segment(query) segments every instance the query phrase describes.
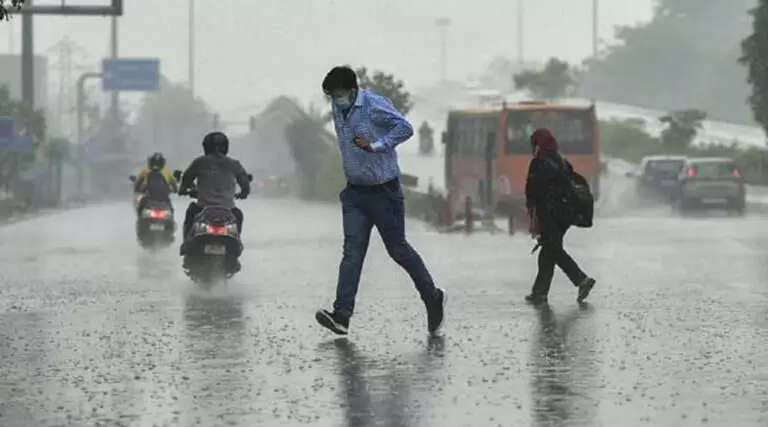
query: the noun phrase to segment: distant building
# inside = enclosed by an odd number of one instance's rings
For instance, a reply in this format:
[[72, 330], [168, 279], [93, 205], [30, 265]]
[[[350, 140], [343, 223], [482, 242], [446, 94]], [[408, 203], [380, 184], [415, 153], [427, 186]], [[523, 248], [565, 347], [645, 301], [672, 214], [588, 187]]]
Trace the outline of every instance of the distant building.
[[[0, 54], [0, 85], [8, 85], [12, 98], [20, 100], [22, 95], [21, 62], [21, 55], [16, 55]], [[48, 101], [48, 60], [46, 56], [36, 55], [34, 59], [34, 69], [35, 77], [34, 81], [35, 87], [35, 107], [38, 109], [47, 107]]]

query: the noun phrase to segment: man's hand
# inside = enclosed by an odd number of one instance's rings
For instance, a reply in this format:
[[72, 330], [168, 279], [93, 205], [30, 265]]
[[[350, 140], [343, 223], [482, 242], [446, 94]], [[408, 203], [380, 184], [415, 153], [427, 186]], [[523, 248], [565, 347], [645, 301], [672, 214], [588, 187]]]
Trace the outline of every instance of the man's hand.
[[354, 141], [357, 146], [362, 149], [369, 152], [373, 152], [374, 151], [371, 143], [364, 139], [363, 137], [357, 136]]

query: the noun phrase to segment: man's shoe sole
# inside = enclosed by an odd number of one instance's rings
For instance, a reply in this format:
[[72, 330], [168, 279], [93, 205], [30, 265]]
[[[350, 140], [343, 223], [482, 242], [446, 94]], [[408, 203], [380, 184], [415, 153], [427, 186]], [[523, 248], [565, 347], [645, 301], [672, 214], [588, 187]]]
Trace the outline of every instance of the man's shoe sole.
[[431, 335], [436, 335], [440, 333], [445, 324], [445, 308], [447, 304], [448, 298], [446, 291], [442, 289], [439, 290], [442, 292], [442, 308], [443, 316], [440, 323], [438, 325], [433, 331], [429, 331]]
[[532, 298], [526, 297], [525, 302], [532, 305], [539, 305], [548, 304], [548, 298], [546, 297], [536, 297]]
[[590, 295], [591, 291], [596, 283], [596, 281], [590, 278], [586, 284], [579, 286], [579, 294], [577, 300], [578, 303], [582, 303]]
[[348, 329], [342, 325], [336, 322], [333, 318], [326, 314], [322, 309], [316, 312], [315, 317], [318, 323], [338, 335], [348, 335]]

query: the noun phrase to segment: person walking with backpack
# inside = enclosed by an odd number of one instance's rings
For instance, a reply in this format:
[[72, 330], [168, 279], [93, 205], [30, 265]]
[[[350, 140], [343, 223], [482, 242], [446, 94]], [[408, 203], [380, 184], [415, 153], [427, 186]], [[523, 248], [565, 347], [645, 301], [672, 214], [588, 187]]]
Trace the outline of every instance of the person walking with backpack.
[[564, 236], [570, 226], [574, 224], [575, 210], [573, 188], [574, 171], [572, 165], [559, 152], [558, 142], [548, 129], [540, 128], [533, 133], [530, 140], [533, 152], [533, 158], [530, 163], [526, 184], [526, 202], [531, 222], [531, 234], [538, 242], [536, 248], [540, 247], [538, 258], [538, 272], [530, 295], [526, 296], [526, 301], [536, 304], [546, 303], [556, 265], [563, 271], [578, 290], [577, 302], [581, 303], [587, 298], [596, 282], [583, 271], [563, 247]]

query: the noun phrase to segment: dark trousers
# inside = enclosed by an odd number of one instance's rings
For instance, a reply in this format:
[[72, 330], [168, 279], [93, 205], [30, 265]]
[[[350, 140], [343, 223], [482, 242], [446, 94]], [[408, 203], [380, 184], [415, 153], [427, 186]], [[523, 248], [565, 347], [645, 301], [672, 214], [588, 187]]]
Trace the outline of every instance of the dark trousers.
[[[185, 214], [184, 225], [184, 238], [186, 239], [193, 222], [195, 218], [199, 213], [203, 211], [203, 207], [192, 201], [188, 206]], [[242, 228], [243, 224], [244, 216], [242, 212], [238, 207], [231, 208], [231, 210], [236, 219], [238, 231], [239, 234], [242, 234]]]
[[355, 302], [365, 257], [367, 253], [372, 227], [376, 227], [391, 258], [407, 272], [413, 281], [423, 301], [431, 303], [438, 295], [432, 278], [421, 257], [407, 241], [405, 234], [405, 217], [404, 196], [398, 180], [394, 180], [387, 183], [371, 187], [367, 187], [348, 185], [340, 194], [344, 232], [343, 255], [340, 265], [334, 309], [337, 313], [350, 317], [354, 313]]
[[563, 247], [563, 241], [566, 229], [561, 231], [553, 231], [542, 234], [539, 240], [541, 246], [538, 258], [538, 273], [534, 282], [532, 294], [545, 296], [548, 295], [554, 274], [554, 270], [556, 265], [561, 269], [575, 286], [578, 286], [587, 276]]

